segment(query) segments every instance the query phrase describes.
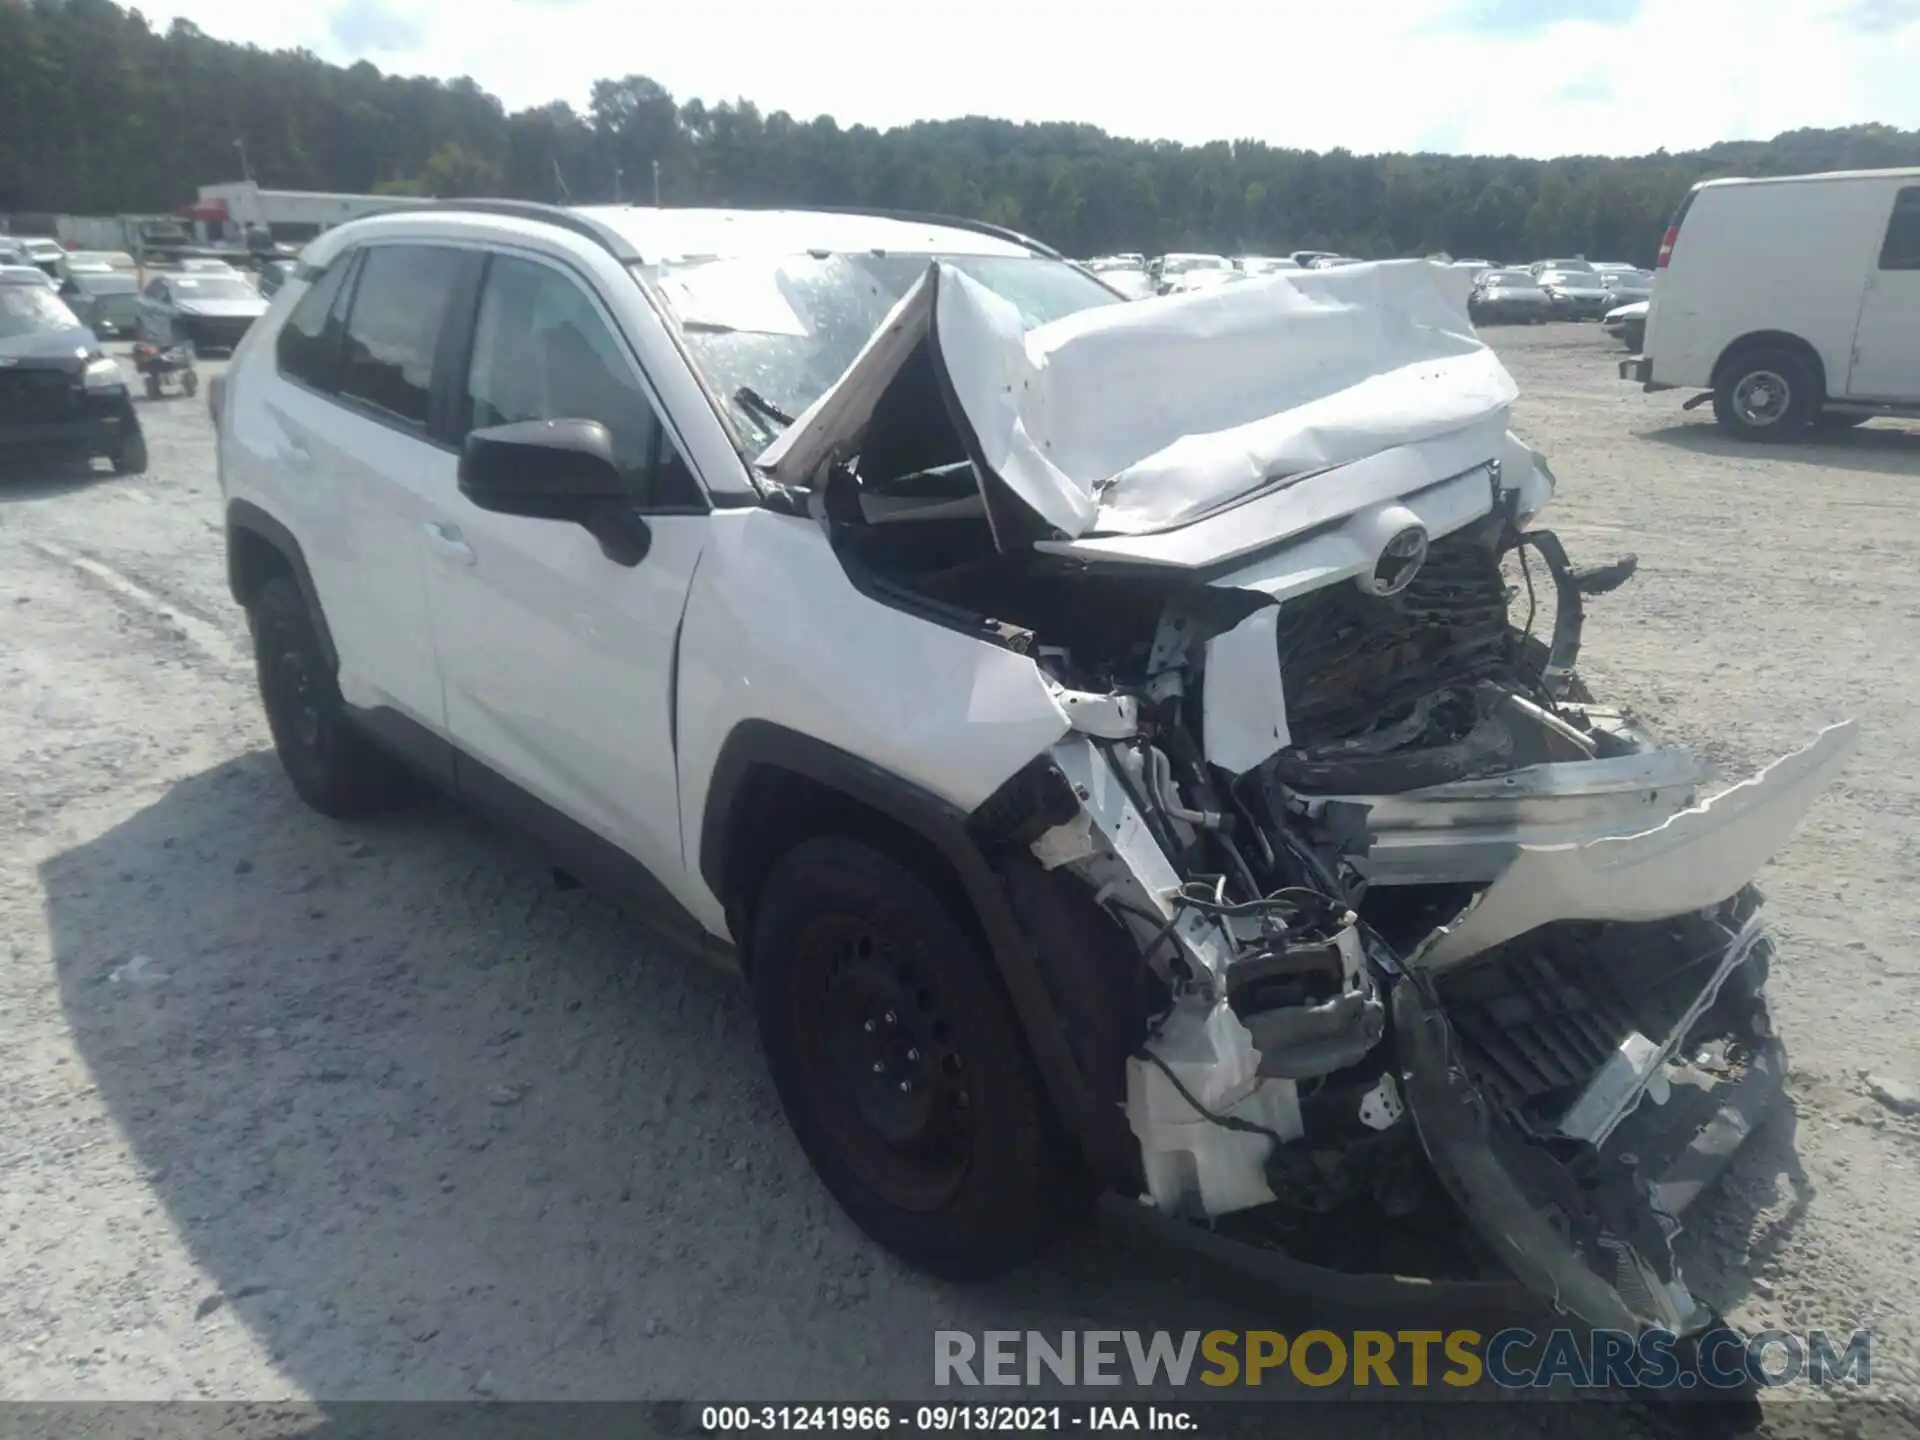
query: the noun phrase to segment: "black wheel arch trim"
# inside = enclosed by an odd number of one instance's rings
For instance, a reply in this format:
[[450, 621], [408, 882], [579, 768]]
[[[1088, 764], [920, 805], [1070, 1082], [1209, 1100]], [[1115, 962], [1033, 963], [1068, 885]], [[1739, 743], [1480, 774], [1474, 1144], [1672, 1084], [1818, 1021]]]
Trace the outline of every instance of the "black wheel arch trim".
[[1710, 373], [1713, 386], [1717, 387], [1733, 378], [1731, 373], [1743, 356], [1757, 351], [1778, 350], [1793, 354], [1807, 364], [1812, 374], [1817, 391], [1813, 399], [1815, 404], [1823, 402], [1828, 392], [1828, 379], [1824, 362], [1817, 348], [1802, 337], [1791, 332], [1775, 330], [1759, 330], [1744, 334], [1728, 343], [1717, 358]]
[[226, 512], [227, 567], [229, 588], [236, 602], [245, 608], [251, 601], [240, 536], [247, 533], [280, 554], [307, 604], [326, 663], [337, 671], [339, 657], [313, 579], [297, 539], [284, 524], [256, 504], [242, 499], [229, 500]]
[[[724, 741], [707, 789], [698, 860], [701, 876], [731, 917], [740, 914], [744, 899], [728, 870], [737, 827], [754, 823], [739, 805], [748, 782], [759, 769], [780, 770], [839, 792], [913, 832], [930, 846], [952, 871], [986, 939], [992, 961], [1057, 1114], [1079, 1140], [1090, 1161], [1108, 1174], [1128, 1157], [1115, 1155], [1113, 1118], [1099, 1115], [1094, 1089], [1080, 1070], [1066, 1042], [1064, 1024], [1038, 968], [1040, 964], [1016, 917], [1000, 877], [969, 833], [967, 814], [914, 783], [831, 744], [766, 720], [741, 721]], [[744, 964], [752, 964], [746, 935], [735, 936]]]

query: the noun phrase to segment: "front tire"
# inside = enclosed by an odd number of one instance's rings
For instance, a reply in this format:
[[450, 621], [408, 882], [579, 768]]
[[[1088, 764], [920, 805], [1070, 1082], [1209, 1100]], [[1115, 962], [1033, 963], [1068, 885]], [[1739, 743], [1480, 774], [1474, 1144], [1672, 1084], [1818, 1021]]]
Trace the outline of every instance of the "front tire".
[[1813, 371], [1801, 357], [1789, 350], [1757, 349], [1738, 355], [1726, 365], [1714, 392], [1713, 409], [1721, 430], [1737, 438], [1769, 443], [1802, 438], [1818, 412], [1819, 387]]
[[978, 943], [944, 902], [920, 876], [858, 840], [831, 836], [805, 841], [777, 862], [758, 899], [751, 957], [760, 1033], [776, 1089], [801, 1146], [829, 1191], [861, 1230], [914, 1266], [949, 1281], [987, 1278], [1021, 1265], [1086, 1216], [1093, 1195], [1086, 1169], [1053, 1115], [1011, 1010]]
[[259, 688], [278, 757], [298, 796], [313, 809], [332, 818], [355, 818], [392, 809], [408, 796], [405, 774], [349, 722], [332, 669], [327, 663], [305, 598], [291, 578], [277, 575], [263, 584], [250, 608]]

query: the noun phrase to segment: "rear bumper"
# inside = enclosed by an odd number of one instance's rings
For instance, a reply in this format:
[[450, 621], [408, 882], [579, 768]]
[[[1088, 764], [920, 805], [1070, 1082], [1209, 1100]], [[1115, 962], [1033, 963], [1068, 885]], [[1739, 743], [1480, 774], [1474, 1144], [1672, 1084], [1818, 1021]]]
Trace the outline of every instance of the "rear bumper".
[[236, 347], [254, 322], [251, 317], [233, 318], [183, 317], [175, 321], [175, 331], [182, 339], [190, 341], [197, 351], [230, 350]]

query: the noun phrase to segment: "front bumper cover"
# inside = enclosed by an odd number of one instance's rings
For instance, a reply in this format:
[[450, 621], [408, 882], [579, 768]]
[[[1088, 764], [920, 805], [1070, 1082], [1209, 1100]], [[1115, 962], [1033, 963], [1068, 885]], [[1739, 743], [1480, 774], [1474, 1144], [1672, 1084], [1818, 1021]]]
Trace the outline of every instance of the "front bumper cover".
[[0, 424], [0, 455], [114, 456], [130, 438], [139, 434], [139, 420], [125, 387], [114, 390], [88, 393], [71, 409], [63, 409], [57, 418], [37, 419], [22, 416]]

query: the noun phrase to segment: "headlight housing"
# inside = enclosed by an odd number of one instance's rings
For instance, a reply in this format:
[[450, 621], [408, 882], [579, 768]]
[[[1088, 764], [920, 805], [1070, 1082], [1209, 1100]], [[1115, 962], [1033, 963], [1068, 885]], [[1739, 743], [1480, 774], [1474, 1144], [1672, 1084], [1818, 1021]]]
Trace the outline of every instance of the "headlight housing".
[[83, 372], [83, 382], [86, 390], [95, 392], [123, 388], [124, 378], [117, 362], [109, 356], [99, 356], [87, 362]]

